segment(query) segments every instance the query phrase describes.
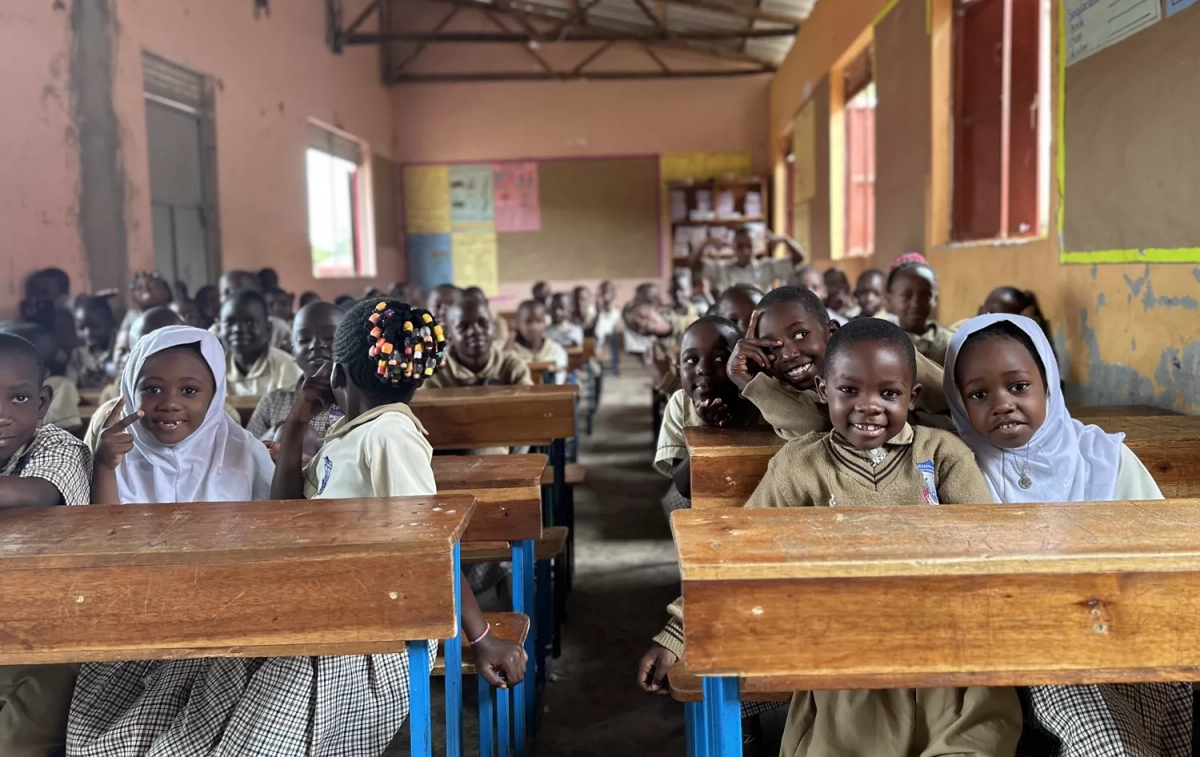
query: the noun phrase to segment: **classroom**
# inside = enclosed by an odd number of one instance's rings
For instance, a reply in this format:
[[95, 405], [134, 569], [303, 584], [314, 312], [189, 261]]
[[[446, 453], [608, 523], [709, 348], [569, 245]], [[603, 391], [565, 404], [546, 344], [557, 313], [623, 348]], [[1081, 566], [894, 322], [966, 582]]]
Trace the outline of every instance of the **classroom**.
[[341, 757], [375, 755], [791, 757], [1200, 755], [1200, 161], [1200, 0], [15, 0], [0, 0], [0, 91], [9, 107], [0, 148], [0, 259], [0, 757]]

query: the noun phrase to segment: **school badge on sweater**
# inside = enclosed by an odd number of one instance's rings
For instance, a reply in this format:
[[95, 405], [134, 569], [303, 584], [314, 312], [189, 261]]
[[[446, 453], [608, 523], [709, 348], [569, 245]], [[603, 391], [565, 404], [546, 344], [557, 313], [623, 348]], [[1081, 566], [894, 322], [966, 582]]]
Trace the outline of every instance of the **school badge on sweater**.
[[917, 461], [916, 466], [922, 476], [923, 482], [922, 496], [925, 504], [940, 504], [937, 493], [935, 467], [933, 460]]

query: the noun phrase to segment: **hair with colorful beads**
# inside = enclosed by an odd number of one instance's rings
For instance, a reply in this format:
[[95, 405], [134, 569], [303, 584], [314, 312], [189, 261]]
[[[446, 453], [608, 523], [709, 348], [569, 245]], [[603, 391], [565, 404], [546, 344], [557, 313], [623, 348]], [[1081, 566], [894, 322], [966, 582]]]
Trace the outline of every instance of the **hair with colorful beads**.
[[398, 402], [407, 401], [415, 390], [444, 363], [446, 343], [442, 327], [429, 312], [393, 299], [376, 297], [362, 300], [350, 308], [337, 330], [333, 351], [333, 360], [345, 368], [350, 381], [365, 394]]

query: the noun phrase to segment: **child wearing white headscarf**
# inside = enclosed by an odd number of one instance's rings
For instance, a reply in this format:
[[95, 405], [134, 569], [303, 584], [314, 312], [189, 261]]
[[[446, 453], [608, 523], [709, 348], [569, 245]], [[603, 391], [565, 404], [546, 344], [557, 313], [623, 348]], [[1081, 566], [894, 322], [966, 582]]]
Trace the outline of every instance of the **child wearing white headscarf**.
[[[943, 383], [957, 430], [972, 451], [997, 502], [1034, 503], [1164, 499], [1149, 472], [1123, 442], [1124, 434], [1111, 434], [1071, 418], [1060, 390], [1059, 372], [1051, 346], [1036, 321], [1021, 316], [999, 314], [976, 317], [962, 325], [949, 344]], [[1192, 691], [1187, 683], [1119, 685], [1037, 686], [1028, 688], [1025, 746], [1027, 737], [1051, 741], [1032, 753], [1074, 757], [1183, 757], [1191, 754], [1192, 720]]]

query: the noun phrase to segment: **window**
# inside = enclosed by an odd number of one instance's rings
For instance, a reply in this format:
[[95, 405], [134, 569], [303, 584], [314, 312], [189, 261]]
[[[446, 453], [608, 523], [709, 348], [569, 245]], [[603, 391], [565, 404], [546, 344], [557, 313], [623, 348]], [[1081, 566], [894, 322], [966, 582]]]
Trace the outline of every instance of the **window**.
[[959, 0], [955, 9], [954, 164], [953, 237], [957, 241], [1029, 237], [1045, 234], [1049, 212], [1049, 0]]
[[845, 67], [845, 110], [844, 115], [845, 143], [845, 184], [846, 240], [844, 249], [847, 256], [868, 257], [874, 255], [875, 207], [875, 117], [876, 95], [872, 78], [871, 51], [869, 47]]
[[375, 274], [374, 245], [368, 171], [365, 160], [369, 152], [366, 144], [352, 137], [315, 124], [310, 124], [309, 146], [306, 153], [307, 171], [308, 222], [313, 274], [314, 278], [369, 277]]

